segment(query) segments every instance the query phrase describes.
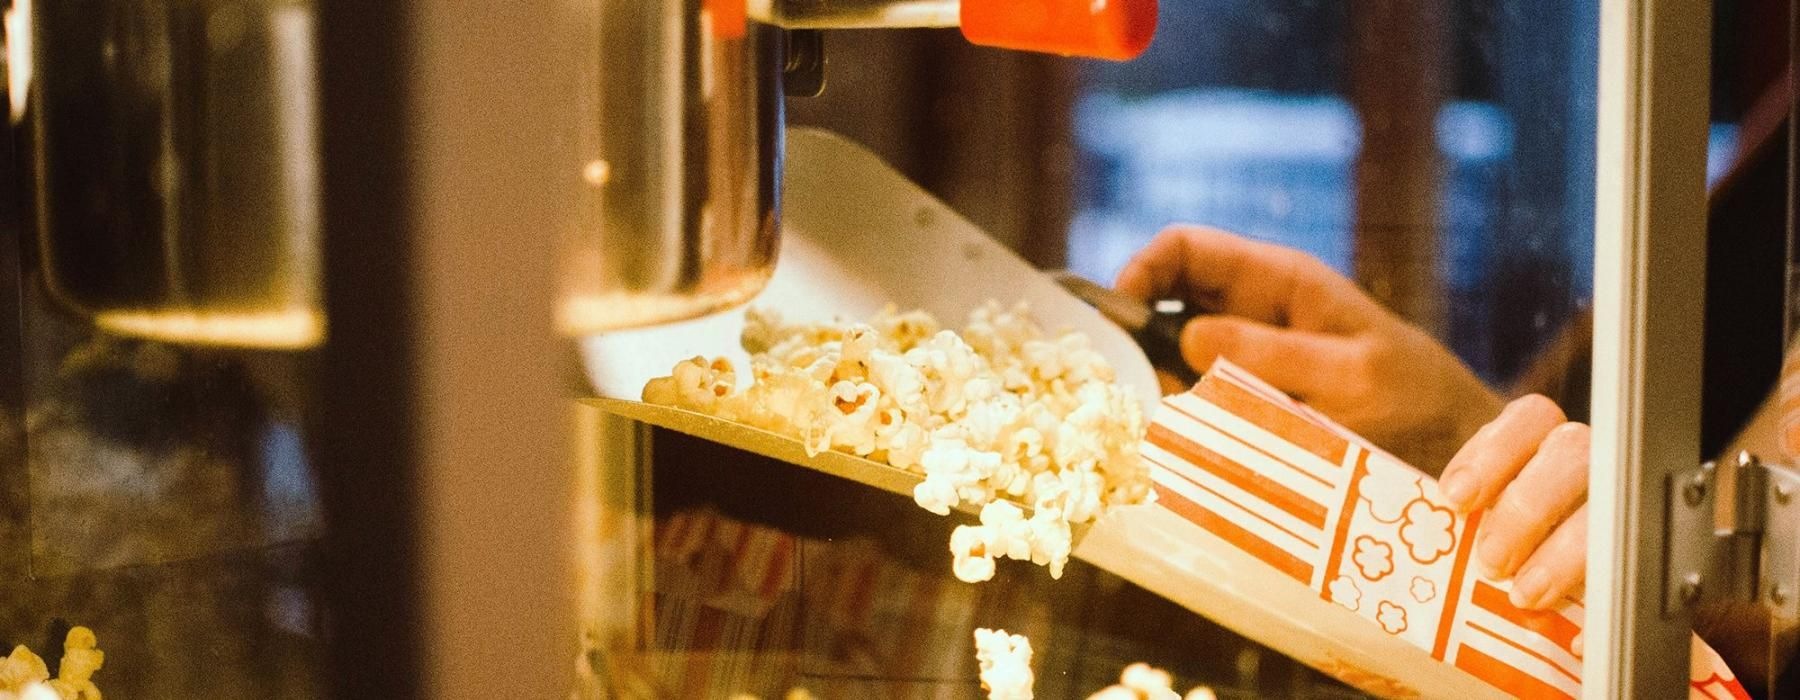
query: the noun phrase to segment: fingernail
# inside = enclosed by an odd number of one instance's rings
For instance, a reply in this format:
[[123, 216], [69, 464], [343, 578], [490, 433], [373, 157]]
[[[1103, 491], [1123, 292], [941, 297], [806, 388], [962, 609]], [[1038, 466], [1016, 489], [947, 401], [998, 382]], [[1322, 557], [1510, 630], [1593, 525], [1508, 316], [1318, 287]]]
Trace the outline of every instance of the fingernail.
[[1534, 609], [1541, 606], [1542, 600], [1548, 592], [1549, 582], [1548, 574], [1541, 568], [1534, 567], [1528, 569], [1517, 578], [1511, 591], [1509, 598], [1510, 602], [1516, 607], [1524, 609]]
[[1583, 657], [1585, 649], [1584, 638], [1585, 640], [1585, 632], [1580, 632], [1572, 639], [1570, 647], [1573, 654], [1578, 657]]
[[1496, 561], [1501, 555], [1497, 552], [1493, 552], [1489, 546], [1489, 532], [1484, 530], [1478, 533], [1475, 545], [1475, 558], [1481, 570], [1483, 576], [1490, 579], [1499, 580], [1505, 578], [1501, 570], [1501, 566], [1505, 561]]
[[1466, 511], [1473, 501], [1476, 495], [1476, 485], [1472, 476], [1465, 471], [1459, 470], [1445, 476], [1440, 485], [1440, 491], [1446, 501], [1458, 511]]

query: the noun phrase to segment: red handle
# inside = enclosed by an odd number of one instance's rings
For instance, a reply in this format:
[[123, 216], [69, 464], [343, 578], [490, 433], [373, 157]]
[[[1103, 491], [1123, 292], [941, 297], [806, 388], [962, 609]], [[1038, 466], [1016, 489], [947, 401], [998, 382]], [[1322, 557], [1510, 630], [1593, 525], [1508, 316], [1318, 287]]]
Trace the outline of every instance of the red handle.
[[1157, 0], [961, 0], [961, 26], [964, 36], [973, 43], [998, 47], [1123, 61], [1136, 57], [1151, 44], [1157, 22]]

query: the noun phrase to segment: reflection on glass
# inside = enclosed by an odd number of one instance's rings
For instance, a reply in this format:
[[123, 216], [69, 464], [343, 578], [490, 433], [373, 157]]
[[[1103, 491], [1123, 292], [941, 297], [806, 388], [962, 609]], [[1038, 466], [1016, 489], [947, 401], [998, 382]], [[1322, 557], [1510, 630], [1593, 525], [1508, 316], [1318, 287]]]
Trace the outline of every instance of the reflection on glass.
[[[1361, 81], [1389, 80], [1380, 69], [1360, 69], [1374, 39], [1357, 32], [1356, 11], [1332, 4], [1300, 1], [1250, 7], [1215, 2], [1166, 4], [1159, 39], [1141, 62], [1086, 65], [1075, 119], [1081, 157], [1078, 205], [1070, 235], [1070, 264], [1094, 279], [1108, 279], [1160, 228], [1175, 221], [1208, 224], [1306, 251], [1347, 275], [1359, 274], [1359, 259], [1403, 260], [1446, 295], [1443, 321], [1419, 318], [1485, 379], [1503, 385], [1587, 302], [1589, 201], [1572, 195], [1592, 174], [1578, 165], [1588, 141], [1578, 120], [1591, 105], [1591, 89], [1570, 46], [1584, 29], [1571, 10], [1526, 21], [1526, 2], [1487, 0], [1448, 12], [1446, 31], [1451, 48], [1441, 60], [1415, 56], [1426, 81], [1445, 80], [1450, 88], [1423, 136], [1435, 153], [1409, 160], [1388, 157], [1409, 135], [1392, 133], [1390, 113], [1367, 114], [1354, 95], [1369, 93]], [[1406, 182], [1395, 169], [1418, 168], [1436, 194], [1427, 230], [1400, 237], [1373, 235], [1366, 209], [1382, 196], [1380, 182]], [[1388, 239], [1425, 241], [1418, 251], [1376, 251]], [[1367, 184], [1366, 201], [1358, 202], [1358, 172], [1382, 173]], [[1383, 139], [1382, 163], [1369, 162], [1371, 139]]]
[[34, 154], [38, 172], [37, 211], [48, 284], [62, 303], [95, 316], [111, 330], [157, 338], [209, 344], [294, 348], [315, 344], [324, 332], [319, 317], [318, 205], [311, 5], [297, 0], [220, 3], [142, 1], [53, 3], [35, 9]]
[[[299, 358], [286, 353], [238, 354], [100, 336], [51, 312], [43, 296], [32, 291], [23, 298], [25, 314], [2, 319], [23, 331], [18, 374], [2, 378], [23, 384], [20, 398], [0, 391], [0, 644], [23, 644], [44, 655], [54, 673], [67, 630], [77, 625], [91, 629], [106, 657], [91, 681], [112, 697], [321, 698], [322, 641], [317, 542], [324, 524], [312, 467], [300, 447]], [[36, 290], [34, 282], [0, 271], [0, 282], [13, 289]]]

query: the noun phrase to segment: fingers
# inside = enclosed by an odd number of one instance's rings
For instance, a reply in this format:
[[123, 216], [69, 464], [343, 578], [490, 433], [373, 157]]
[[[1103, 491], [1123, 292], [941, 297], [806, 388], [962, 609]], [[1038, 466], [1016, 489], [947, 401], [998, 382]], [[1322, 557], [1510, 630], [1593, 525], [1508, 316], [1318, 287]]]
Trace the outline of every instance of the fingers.
[[1184, 226], [1165, 229], [1125, 266], [1114, 285], [1118, 291], [1145, 300], [1174, 295], [1210, 311], [1238, 316], [1273, 325], [1337, 332], [1359, 331], [1379, 316], [1379, 308], [1348, 280], [1314, 258], [1291, 248], [1252, 240], [1210, 228]]
[[1193, 388], [1190, 382], [1185, 381], [1173, 374], [1160, 369], [1155, 370], [1161, 395], [1168, 396], [1183, 393]]
[[1354, 340], [1304, 331], [1279, 328], [1249, 320], [1227, 316], [1202, 316], [1189, 321], [1182, 334], [1181, 347], [1184, 359], [1197, 371], [1206, 371], [1218, 357], [1223, 356], [1280, 389], [1304, 400], [1340, 381], [1356, 366], [1357, 346]]
[[1143, 301], [1149, 301], [1181, 292], [1187, 254], [1187, 237], [1201, 229], [1184, 227], [1171, 227], [1162, 231], [1132, 257], [1118, 275], [1114, 285], [1115, 290]]
[[[1557, 528], [1586, 501], [1587, 487], [1588, 455], [1590, 432], [1587, 426], [1577, 423], [1564, 423], [1550, 431], [1514, 480], [1505, 487], [1484, 521], [1476, 548], [1476, 554], [1490, 577], [1502, 578], [1513, 575], [1534, 551], [1542, 549], [1553, 528]], [[1531, 586], [1522, 574], [1516, 584], [1521, 588]]]
[[[1554, 607], [1584, 584], [1587, 525], [1586, 507], [1582, 506], [1570, 517], [1566, 518], [1521, 567], [1513, 583], [1510, 599], [1515, 606], [1527, 609], [1542, 609]], [[1581, 652], [1578, 647], [1574, 652], [1579, 656]]]
[[1536, 453], [1538, 447], [1552, 430], [1566, 421], [1566, 417], [1553, 401], [1540, 395], [1531, 395], [1509, 403], [1499, 416], [1476, 432], [1447, 464], [1440, 482], [1440, 490], [1448, 504], [1464, 513], [1488, 506]]

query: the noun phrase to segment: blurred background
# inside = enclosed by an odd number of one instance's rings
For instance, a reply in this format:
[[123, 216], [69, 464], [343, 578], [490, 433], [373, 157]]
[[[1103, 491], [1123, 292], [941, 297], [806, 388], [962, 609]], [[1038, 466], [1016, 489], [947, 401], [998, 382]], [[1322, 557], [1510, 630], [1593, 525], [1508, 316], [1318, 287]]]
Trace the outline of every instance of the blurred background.
[[[1507, 384], [1591, 301], [1593, 145], [1597, 3], [1502, 0], [1331, 2], [1324, 0], [1167, 0], [1153, 47], [1129, 63], [1069, 60], [972, 47], [949, 31], [833, 32], [826, 94], [788, 101], [792, 123], [826, 126], [864, 142], [1037, 265], [1068, 268], [1104, 283], [1160, 228], [1175, 221], [1211, 225], [1308, 251], [1358, 281], [1401, 314], [1437, 334], [1490, 383]], [[1785, 4], [1766, 0], [1715, 2], [1715, 96], [1709, 172], [1716, 180], [1734, 164], [1743, 114], [1783, 76], [1786, 46]]]
[[[1311, 252], [1438, 337], [1495, 386], [1552, 392], [1577, 416], [1587, 404], [1585, 310], [1592, 300], [1596, 0], [1163, 0], [1157, 41], [1143, 58], [1121, 65], [978, 48], [952, 30], [830, 31], [824, 95], [787, 100], [790, 124], [830, 128], [861, 142], [1035, 264], [1109, 282], [1133, 252], [1173, 221], [1217, 226]], [[95, 627], [108, 657], [99, 685], [118, 697], [321, 697], [326, 629], [318, 597], [320, 517], [315, 470], [303, 449], [308, 397], [294, 388], [315, 359], [307, 354], [199, 349], [107, 336], [53, 308], [33, 275], [35, 250], [0, 244], [0, 592], [0, 642], [53, 650], [71, 623]], [[801, 681], [824, 697], [976, 697], [966, 648], [972, 622], [1029, 632], [1041, 650], [1040, 697], [1081, 698], [1134, 660], [1174, 670], [1182, 687], [1203, 682], [1275, 698], [1354, 696], [1341, 686], [1098, 569], [1075, 563], [1058, 585], [1016, 570], [979, 589], [950, 580], [940, 546], [951, 523], [922, 513], [908, 502], [671, 434], [654, 435], [656, 502], [637, 505], [656, 526], [646, 545], [660, 588], [645, 593], [642, 651], [656, 654], [652, 680], [686, 698], [746, 689], [770, 694]], [[1788, 3], [1778, 0], [1716, 1], [1711, 175], [1716, 182], [1711, 279], [1785, 285], [1784, 187], [1755, 190], [1748, 172], [1786, 166]], [[1734, 353], [1732, 367], [1707, 366], [1714, 442], [1779, 363], [1780, 339], [1730, 337], [1731, 319], [1783, 312], [1780, 298], [1749, 286], [1718, 298], [1707, 341], [1764, 349]], [[29, 221], [16, 171], [6, 171], [4, 223]], [[795, 556], [742, 567], [745, 541]]]

